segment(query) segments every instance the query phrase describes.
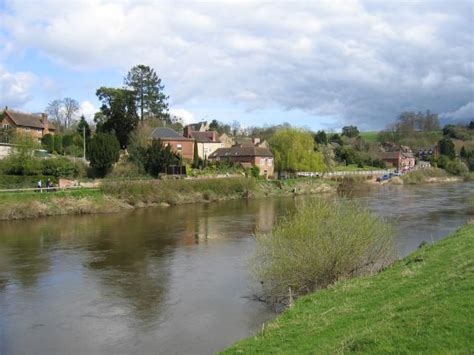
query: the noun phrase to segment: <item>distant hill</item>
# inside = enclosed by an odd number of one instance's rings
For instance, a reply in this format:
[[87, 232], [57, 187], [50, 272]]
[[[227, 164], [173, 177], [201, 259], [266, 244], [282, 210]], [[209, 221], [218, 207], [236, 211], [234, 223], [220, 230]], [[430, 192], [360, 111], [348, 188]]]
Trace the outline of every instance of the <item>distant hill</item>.
[[366, 132], [360, 132], [360, 134], [359, 135], [367, 141], [370, 142], [375, 142], [377, 141], [377, 137], [379, 132], [377, 131], [368, 131]]

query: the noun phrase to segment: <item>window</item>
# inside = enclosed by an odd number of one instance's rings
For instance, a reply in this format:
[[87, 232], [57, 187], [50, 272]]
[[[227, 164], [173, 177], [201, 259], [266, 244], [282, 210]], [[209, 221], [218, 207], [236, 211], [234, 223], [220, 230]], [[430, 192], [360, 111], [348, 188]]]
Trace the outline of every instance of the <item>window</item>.
[[265, 159], [264, 158], [260, 158], [260, 165], [265, 165]]
[[273, 164], [273, 160], [274, 159], [271, 158], [267, 159], [267, 164], [268, 166], [272, 166]]
[[37, 132], [40, 132], [41, 134], [42, 130], [41, 128], [37, 128]]
[[177, 144], [177, 151], [182, 151], [182, 145], [181, 144]]
[[11, 126], [7, 123], [3, 124], [3, 129], [4, 129], [8, 130], [10, 127]]
[[25, 127], [24, 131], [25, 130], [27, 132], [31, 131], [30, 130], [30, 127]]

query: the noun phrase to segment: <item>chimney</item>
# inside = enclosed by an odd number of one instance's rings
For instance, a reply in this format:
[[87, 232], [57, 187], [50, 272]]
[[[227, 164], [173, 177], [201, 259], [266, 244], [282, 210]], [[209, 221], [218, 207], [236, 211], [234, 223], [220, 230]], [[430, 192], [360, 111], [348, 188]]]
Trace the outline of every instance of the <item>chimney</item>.
[[42, 113], [41, 116], [41, 121], [43, 125], [43, 135], [48, 134], [49, 132], [48, 117], [47, 113]]
[[260, 138], [253, 138], [253, 144], [257, 146], [260, 144]]

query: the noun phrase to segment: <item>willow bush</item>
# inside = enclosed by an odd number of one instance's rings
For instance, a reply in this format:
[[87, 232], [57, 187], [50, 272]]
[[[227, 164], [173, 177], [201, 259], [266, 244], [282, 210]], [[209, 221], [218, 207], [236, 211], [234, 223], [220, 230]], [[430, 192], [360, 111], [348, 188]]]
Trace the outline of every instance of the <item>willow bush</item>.
[[357, 203], [345, 200], [335, 201], [321, 199], [312, 201], [292, 214], [280, 220], [270, 233], [256, 233], [256, 248], [251, 260], [252, 272], [263, 288], [264, 298], [271, 303], [286, 303], [291, 289], [292, 295], [297, 297], [326, 287], [341, 279], [373, 273], [386, 266], [394, 260], [393, 229], [389, 224], [374, 215], [366, 208]]

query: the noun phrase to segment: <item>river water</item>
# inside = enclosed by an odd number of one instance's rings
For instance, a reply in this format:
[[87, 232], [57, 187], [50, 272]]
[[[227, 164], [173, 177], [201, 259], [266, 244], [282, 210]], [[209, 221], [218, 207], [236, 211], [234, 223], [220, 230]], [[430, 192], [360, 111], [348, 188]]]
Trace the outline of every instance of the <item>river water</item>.
[[[0, 354], [209, 354], [225, 348], [236, 341], [261, 329], [262, 324], [276, 315], [263, 304], [251, 299], [253, 287], [246, 264], [254, 245], [253, 233], [257, 230], [268, 230], [278, 218], [314, 196], [296, 197], [227, 202], [144, 209], [112, 215], [70, 216], [0, 223]], [[365, 202], [375, 212], [390, 219], [398, 228], [397, 244], [400, 255], [406, 255], [423, 241], [430, 242], [438, 240], [466, 222], [467, 199], [474, 191], [474, 183], [414, 186], [386, 186], [358, 194], [355, 198]]]

